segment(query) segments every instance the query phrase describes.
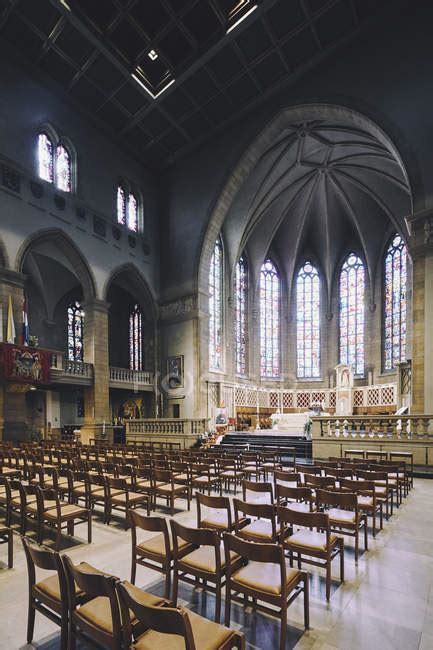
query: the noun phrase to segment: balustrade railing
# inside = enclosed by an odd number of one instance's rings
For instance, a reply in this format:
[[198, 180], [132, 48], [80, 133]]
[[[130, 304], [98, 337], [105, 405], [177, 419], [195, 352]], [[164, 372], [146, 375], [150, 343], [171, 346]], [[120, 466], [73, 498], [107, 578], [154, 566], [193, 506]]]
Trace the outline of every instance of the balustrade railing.
[[92, 378], [93, 374], [93, 365], [88, 363], [78, 361], [70, 360], [65, 360], [64, 363], [63, 371], [66, 375], [70, 375], [83, 377], [88, 378]]
[[200, 435], [206, 431], [207, 423], [207, 419], [187, 419], [165, 418], [159, 419], [139, 419], [126, 421], [126, 434], [156, 434], [171, 434]]
[[366, 438], [377, 439], [386, 438], [396, 440], [401, 439], [412, 440], [433, 438], [433, 415], [394, 415], [390, 416], [331, 416], [313, 417], [313, 438], [321, 437], [362, 439]]
[[153, 374], [149, 371], [140, 371], [123, 368], [114, 367], [110, 366], [109, 373], [110, 371], [110, 381], [126, 383], [138, 384], [147, 385], [153, 385]]

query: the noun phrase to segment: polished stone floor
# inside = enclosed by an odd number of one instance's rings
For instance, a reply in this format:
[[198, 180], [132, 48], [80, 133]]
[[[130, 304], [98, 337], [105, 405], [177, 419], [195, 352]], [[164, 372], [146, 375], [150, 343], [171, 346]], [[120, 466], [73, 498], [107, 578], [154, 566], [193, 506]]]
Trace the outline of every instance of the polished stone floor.
[[[325, 603], [323, 570], [310, 566], [311, 584], [310, 613], [311, 629], [304, 633], [302, 623], [302, 597], [289, 608], [287, 648], [324, 650], [433, 650], [433, 480], [416, 479], [414, 489], [374, 541], [370, 535], [370, 550], [361, 555], [357, 568], [354, 563], [351, 539], [346, 544], [346, 582], [342, 586], [335, 580], [330, 603]], [[37, 613], [33, 646], [26, 646], [27, 576], [25, 558], [17, 535], [14, 544], [15, 564], [13, 571], [5, 569], [6, 545], [0, 545], [0, 650], [14, 650], [34, 647], [53, 650], [59, 647], [58, 627]], [[85, 525], [77, 526], [75, 542], [66, 537], [63, 550], [76, 562], [84, 560], [123, 579], [130, 578], [130, 533], [125, 531], [115, 522], [106, 527], [96, 518], [94, 525], [94, 542], [90, 547], [79, 539], [85, 537]], [[278, 621], [235, 605], [232, 610], [232, 626], [247, 633], [247, 648], [272, 650], [278, 647], [279, 629]], [[214, 609], [213, 596], [182, 584], [179, 594], [181, 604], [212, 618]], [[140, 566], [137, 571], [137, 585], [155, 593], [162, 593], [161, 575]], [[182, 523], [195, 525], [195, 507], [189, 512], [179, 509], [175, 517]], [[338, 577], [338, 559], [333, 574]], [[94, 646], [81, 644], [80, 649]]]

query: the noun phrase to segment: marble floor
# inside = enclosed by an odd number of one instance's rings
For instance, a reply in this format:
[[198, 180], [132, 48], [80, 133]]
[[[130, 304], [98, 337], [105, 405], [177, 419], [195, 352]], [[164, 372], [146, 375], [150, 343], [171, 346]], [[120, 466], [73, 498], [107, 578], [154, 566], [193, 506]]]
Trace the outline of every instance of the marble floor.
[[[309, 566], [311, 587], [310, 606], [311, 630], [304, 632], [302, 624], [302, 597], [289, 607], [287, 648], [318, 650], [433, 650], [433, 480], [416, 479], [414, 489], [374, 541], [371, 536], [369, 552], [361, 554], [357, 568], [353, 560], [352, 540], [348, 539], [346, 557], [346, 580], [343, 586], [334, 581], [330, 604], [325, 601], [323, 570]], [[0, 545], [0, 650], [39, 648], [53, 650], [59, 647], [58, 628], [41, 614], [36, 615], [34, 643], [31, 647], [26, 644], [27, 590], [27, 569], [19, 537], [15, 536], [14, 547], [15, 561], [13, 570], [5, 569], [6, 545]], [[106, 527], [96, 517], [92, 545], [85, 544], [85, 525], [77, 526], [75, 541], [66, 538], [63, 550], [76, 562], [84, 560], [123, 579], [130, 578], [130, 534], [115, 522]], [[279, 625], [277, 620], [235, 605], [232, 610], [232, 627], [246, 632], [247, 646], [253, 650], [278, 648]], [[212, 619], [214, 608], [213, 596], [183, 584], [179, 593], [179, 603]], [[161, 575], [140, 566], [137, 570], [137, 585], [155, 593], [162, 593]], [[195, 525], [195, 509], [193, 505], [191, 512], [178, 510], [174, 518], [186, 524]], [[334, 576], [338, 577], [338, 560], [335, 561]], [[88, 644], [80, 644], [81, 649], [95, 647]], [[165, 507], [157, 508], [163, 514]]]

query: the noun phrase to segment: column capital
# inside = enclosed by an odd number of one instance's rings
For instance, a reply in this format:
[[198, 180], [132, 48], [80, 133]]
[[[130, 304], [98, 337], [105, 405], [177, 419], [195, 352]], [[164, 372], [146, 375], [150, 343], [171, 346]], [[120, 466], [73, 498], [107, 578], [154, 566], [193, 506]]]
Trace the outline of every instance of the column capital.
[[429, 208], [405, 217], [409, 232], [408, 248], [413, 258], [422, 257], [426, 255], [433, 254], [433, 208]]
[[108, 314], [110, 303], [95, 298], [91, 300], [87, 301], [83, 304], [83, 309], [86, 311], [101, 312], [99, 313]]
[[0, 284], [3, 284], [15, 287], [22, 288], [24, 287], [25, 280], [26, 278], [25, 274], [8, 269], [4, 268], [0, 268]]

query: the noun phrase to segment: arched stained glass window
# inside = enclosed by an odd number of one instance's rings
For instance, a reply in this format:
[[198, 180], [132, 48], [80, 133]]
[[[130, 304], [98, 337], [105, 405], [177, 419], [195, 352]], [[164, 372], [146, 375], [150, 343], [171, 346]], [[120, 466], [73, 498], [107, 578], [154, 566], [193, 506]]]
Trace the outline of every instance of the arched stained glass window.
[[136, 304], [130, 313], [129, 318], [129, 354], [130, 370], [143, 370], [143, 316], [141, 308]]
[[340, 326], [340, 363], [351, 365], [355, 375], [363, 375], [365, 358], [364, 341], [365, 299], [365, 272], [364, 265], [361, 259], [351, 252], [346, 259], [341, 269], [339, 286], [340, 296], [340, 308], [339, 312]]
[[70, 156], [67, 150], [63, 145], [59, 144], [56, 149], [56, 187], [62, 191], [67, 192], [71, 192], [71, 161]]
[[384, 329], [384, 345], [385, 369], [390, 370], [398, 363], [406, 359], [406, 343], [407, 311], [406, 296], [407, 274], [407, 252], [405, 244], [400, 234], [395, 234], [385, 254], [385, 291], [384, 314], [385, 318]]
[[209, 366], [211, 370], [222, 370], [223, 364], [222, 346], [223, 342], [223, 253], [221, 240], [218, 238], [215, 244], [214, 251], [211, 260], [209, 275]]
[[130, 193], [128, 199], [128, 205], [127, 224], [129, 229], [137, 233], [138, 227], [138, 205], [137, 200], [134, 195], [135, 194]]
[[76, 361], [83, 362], [83, 335], [84, 315], [81, 304], [77, 301], [72, 302], [67, 309], [67, 315], [68, 359], [72, 361]]
[[278, 377], [280, 374], [280, 280], [278, 272], [274, 264], [268, 258], [262, 266], [260, 274], [260, 368], [262, 377]]
[[40, 178], [48, 182], [52, 183], [54, 180], [53, 151], [53, 143], [46, 133], [40, 133], [38, 136], [38, 173]]
[[124, 189], [119, 185], [117, 189], [117, 221], [121, 224], [126, 225], [126, 198]]
[[296, 285], [297, 336], [297, 378], [320, 378], [320, 279], [318, 271], [308, 260], [300, 269], [297, 276]]
[[242, 256], [239, 260], [236, 266], [235, 281], [235, 332], [236, 354], [236, 372], [241, 375], [247, 374], [248, 358], [248, 269], [246, 259]]

